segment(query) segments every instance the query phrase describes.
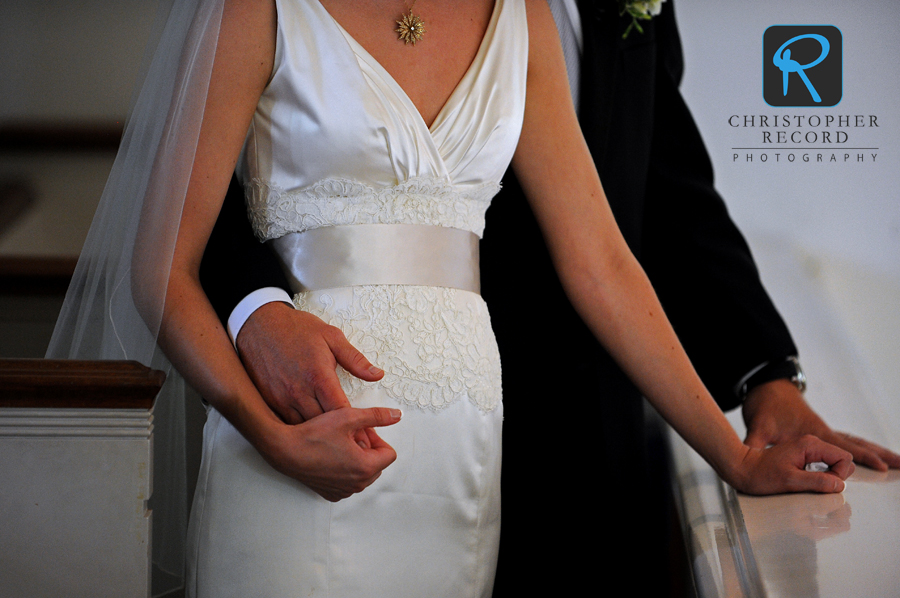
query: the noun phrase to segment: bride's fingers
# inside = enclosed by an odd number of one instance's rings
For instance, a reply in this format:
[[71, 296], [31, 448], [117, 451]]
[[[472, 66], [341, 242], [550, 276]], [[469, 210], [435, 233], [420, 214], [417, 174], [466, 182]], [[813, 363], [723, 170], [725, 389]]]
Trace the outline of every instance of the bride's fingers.
[[[398, 409], [379, 407], [373, 407], [364, 409], [351, 409], [346, 412], [347, 419], [345, 423], [353, 429], [360, 429], [380, 427], [392, 425], [400, 421], [402, 415], [402, 411]], [[380, 438], [377, 439], [382, 442]]]
[[[807, 435], [790, 442], [780, 444], [768, 449], [750, 449], [746, 457], [750, 466], [749, 481], [739, 489], [750, 494], [774, 494], [786, 492], [808, 492], [831, 493], [843, 491], [845, 485], [843, 481], [853, 473], [854, 467], [851, 454], [843, 449], [825, 442], [814, 436]], [[806, 464], [824, 462], [829, 468], [824, 472], [806, 471]]]
[[879, 471], [886, 471], [889, 466], [881, 457], [878, 451], [879, 447], [862, 439], [850, 436], [849, 434], [839, 433], [829, 430], [824, 433], [817, 434], [817, 437], [830, 444], [834, 445], [851, 453], [855, 462]]
[[801, 492], [832, 493], [842, 492], [845, 488], [845, 482], [836, 475], [829, 472], [816, 473], [803, 471], [798, 471], [791, 483], [790, 491]]
[[821, 461], [829, 465], [829, 472], [844, 480], [851, 475], [855, 470], [855, 466], [853, 462], [853, 455], [849, 452], [841, 448], [823, 441], [815, 437], [811, 437], [814, 442], [807, 448], [807, 463]]
[[381, 448], [390, 446], [378, 435], [374, 428], [365, 428], [364, 430], [368, 438], [370, 448]]
[[354, 439], [359, 447], [365, 450], [372, 448], [372, 444], [369, 436], [367, 433], [367, 429], [357, 429], [354, 433]]
[[378, 473], [396, 460], [397, 456], [393, 448], [375, 433], [374, 427], [392, 425], [398, 422], [402, 415], [400, 409], [393, 409], [377, 407], [366, 409], [352, 409], [353, 420], [352, 424], [356, 429], [356, 433], [363, 431], [369, 444], [368, 447], [360, 446], [366, 450], [366, 458], [371, 466], [376, 467]]
[[843, 481], [839, 484], [834, 482], [846, 479], [855, 471], [852, 454], [844, 449], [824, 441], [814, 436], [808, 435], [801, 438], [799, 442], [802, 453], [803, 468], [810, 463], [822, 462], [828, 465], [829, 471], [820, 473], [802, 471], [800, 477], [817, 487], [822, 489], [810, 488], [815, 491], [834, 492], [843, 490]]

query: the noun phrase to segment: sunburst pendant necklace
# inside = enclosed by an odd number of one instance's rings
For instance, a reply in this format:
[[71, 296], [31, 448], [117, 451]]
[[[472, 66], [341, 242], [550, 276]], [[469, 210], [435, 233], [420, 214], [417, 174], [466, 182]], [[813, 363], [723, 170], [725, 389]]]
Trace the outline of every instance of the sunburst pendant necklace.
[[415, 44], [422, 39], [426, 31], [424, 22], [417, 15], [413, 14], [412, 10], [417, 0], [414, 0], [412, 4], [408, 8], [408, 12], [397, 22], [398, 28], [395, 30], [398, 34], [398, 38], [406, 44]]

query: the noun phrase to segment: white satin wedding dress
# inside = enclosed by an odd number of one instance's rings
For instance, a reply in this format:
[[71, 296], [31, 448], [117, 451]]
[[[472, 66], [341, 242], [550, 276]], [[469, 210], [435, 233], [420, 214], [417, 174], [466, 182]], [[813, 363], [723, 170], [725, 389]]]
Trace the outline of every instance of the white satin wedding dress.
[[429, 129], [401, 87], [323, 8], [317, 0], [277, 0], [278, 28], [275, 70], [254, 117], [237, 170], [247, 191], [250, 216], [258, 237], [271, 242], [296, 286], [295, 305], [341, 328], [351, 342], [387, 373], [381, 382], [364, 383], [339, 371], [345, 391], [355, 407], [390, 406], [405, 410], [400, 424], [378, 430], [399, 457], [370, 488], [338, 503], [329, 503], [303, 485], [274, 471], [228, 422], [212, 409], [204, 434], [203, 461], [190, 523], [188, 589], [196, 596], [447, 598], [490, 596], [499, 539], [501, 406], [500, 363], [486, 307], [477, 290], [477, 240], [483, 232], [484, 214], [515, 149], [523, 120], [528, 29], [522, 0], [498, 0], [476, 59]]

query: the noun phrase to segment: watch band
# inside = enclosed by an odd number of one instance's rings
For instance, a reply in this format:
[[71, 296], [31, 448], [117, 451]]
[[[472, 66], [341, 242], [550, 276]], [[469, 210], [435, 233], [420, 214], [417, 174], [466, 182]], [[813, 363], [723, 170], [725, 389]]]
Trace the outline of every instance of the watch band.
[[807, 384], [807, 379], [796, 356], [789, 356], [781, 360], [765, 362], [747, 374], [735, 387], [735, 393], [742, 403], [752, 389], [762, 384], [775, 380], [783, 379], [788, 380], [798, 388], [801, 392], [805, 391]]

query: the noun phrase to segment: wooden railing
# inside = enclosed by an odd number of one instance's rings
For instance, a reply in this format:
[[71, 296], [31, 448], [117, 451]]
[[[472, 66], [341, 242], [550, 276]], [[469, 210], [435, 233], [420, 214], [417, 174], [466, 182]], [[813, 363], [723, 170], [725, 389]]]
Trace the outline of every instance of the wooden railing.
[[35, 408], [151, 409], [155, 397], [165, 380], [163, 372], [151, 369], [134, 361], [99, 361], [24, 359], [2, 359], [0, 363], [0, 407]]

